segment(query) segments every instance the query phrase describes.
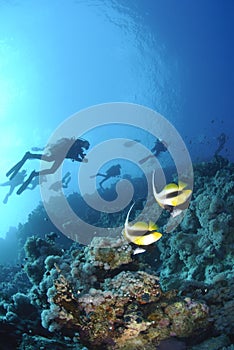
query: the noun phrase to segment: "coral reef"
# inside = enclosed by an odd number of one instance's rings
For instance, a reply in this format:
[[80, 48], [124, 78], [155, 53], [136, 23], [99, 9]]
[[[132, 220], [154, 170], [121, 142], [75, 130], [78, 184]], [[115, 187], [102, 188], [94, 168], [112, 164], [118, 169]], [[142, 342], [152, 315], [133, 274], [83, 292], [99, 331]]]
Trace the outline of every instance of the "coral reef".
[[[64, 260], [57, 261], [52, 269], [57, 271], [57, 278], [53, 281], [53, 285], [47, 290], [48, 304], [49, 308], [42, 311], [41, 316], [43, 326], [51, 332], [60, 330], [66, 336], [78, 332], [80, 341], [90, 349], [136, 349], [150, 344], [155, 345], [161, 340], [172, 336], [187, 337], [193, 334], [195, 330], [204, 329], [208, 326], [208, 309], [206, 304], [177, 297], [175, 291], [163, 293], [159, 284], [159, 278], [142, 271], [120, 271], [120, 267], [124, 269], [124, 265], [114, 263], [116, 276], [108, 277], [109, 269], [105, 270], [105, 263], [100, 264], [101, 257], [104, 257], [104, 263], [111, 257], [114, 261], [118, 261], [113, 256], [113, 248], [116, 248], [116, 241], [108, 238], [108, 257], [105, 239], [99, 239], [97, 253], [93, 255], [94, 243], [84, 249], [85, 261], [99, 261], [95, 266], [95, 270], [87, 270], [86, 287], [81, 291], [77, 289], [75, 278], [83, 268], [82, 264], [76, 265], [76, 273], [72, 273], [73, 265], [70, 270], [64, 268]], [[124, 263], [129, 262], [129, 251], [124, 247], [120, 255], [117, 248], [115, 256], [122, 256]], [[96, 275], [95, 284], [91, 278], [91, 272]], [[44, 279], [49, 278], [44, 275]], [[95, 255], [97, 260], [93, 259]]]
[[19, 350], [23, 350], [48, 349], [65, 350], [63, 349], [74, 350], [88, 350], [87, 348], [83, 346], [78, 344], [78, 343], [74, 346], [75, 340], [73, 344], [69, 344], [70, 339], [66, 339], [66, 338], [62, 340], [49, 339], [45, 337], [39, 336], [30, 336], [26, 334], [23, 334], [22, 342], [21, 343], [18, 349]]
[[[108, 350], [165, 350], [172, 349], [207, 350], [232, 350], [234, 327], [233, 316], [234, 312], [233, 251], [234, 215], [234, 165], [218, 156], [208, 164], [203, 163], [195, 167], [195, 188], [191, 203], [185, 218], [175, 232], [165, 233], [152, 250], [140, 255], [134, 255], [134, 248], [122, 239], [95, 237], [89, 246], [85, 247], [71, 242], [64, 247], [56, 242], [57, 236], [54, 232], [26, 238], [26, 229], [21, 227], [19, 231], [19, 243], [24, 242], [25, 255], [20, 251], [21, 261], [17, 266], [3, 266], [0, 271], [0, 325], [1, 349], [13, 350], [53, 348], [59, 349]], [[43, 219], [37, 212], [30, 218], [40, 224]], [[163, 213], [159, 223], [164, 223], [167, 219], [167, 214]], [[46, 220], [42, 230], [49, 226]], [[153, 205], [149, 209], [149, 215], [154, 209]], [[102, 219], [108, 225], [108, 217]]]
[[127, 242], [120, 238], [114, 241], [108, 238], [95, 237], [89, 246], [89, 254], [91, 258], [90, 263], [95, 266], [103, 267], [105, 270], [114, 269], [122, 265], [132, 262], [132, 248]]
[[[27, 294], [19, 293], [14, 294], [12, 298], [4, 307], [6, 311], [1, 319], [16, 326], [19, 322], [26, 331], [18, 349], [23, 349], [26, 343], [29, 350], [33, 343], [42, 346], [56, 345], [58, 349], [62, 348], [65, 336], [67, 340], [67, 348], [78, 348], [85, 345], [88, 349], [144, 349], [153, 349], [160, 341], [172, 337], [189, 337], [195, 334], [197, 330], [206, 329], [209, 325], [209, 312], [206, 304], [183, 297], [177, 296], [177, 291], [162, 292], [158, 277], [143, 271], [137, 270], [137, 261], [132, 261], [131, 248], [124, 246], [121, 251], [122, 240], [117, 243], [115, 239], [94, 239], [90, 246], [77, 249], [76, 245], [66, 252], [59, 251], [54, 245], [53, 241], [39, 239], [34, 236], [26, 242], [25, 247], [27, 262], [24, 269], [33, 285]], [[30, 270], [29, 265], [36, 262], [39, 267], [43, 263], [43, 268]], [[125, 271], [125, 267], [133, 265], [133, 270]], [[111, 261], [115, 262], [107, 268], [105, 264]], [[35, 331], [39, 335], [35, 341]], [[53, 252], [57, 255], [47, 255]], [[58, 337], [52, 340], [54, 334]]]
[[225, 335], [221, 335], [217, 337], [213, 337], [205, 341], [201, 344], [191, 347], [191, 350], [206, 350], [215, 349], [226, 350], [230, 348], [228, 347], [224, 347], [225, 345], [229, 345], [229, 338]]
[[233, 252], [234, 245], [233, 241], [234, 229], [234, 166], [220, 157], [216, 157], [212, 162], [195, 167], [195, 189], [191, 203], [185, 218], [178, 229], [172, 234], [167, 236], [160, 240], [158, 246], [161, 252], [161, 260], [162, 264], [160, 268], [161, 283], [164, 289], [175, 288], [179, 288], [182, 282], [186, 280], [202, 281], [208, 284], [214, 283], [219, 279], [233, 279], [234, 275], [233, 262], [234, 257]]

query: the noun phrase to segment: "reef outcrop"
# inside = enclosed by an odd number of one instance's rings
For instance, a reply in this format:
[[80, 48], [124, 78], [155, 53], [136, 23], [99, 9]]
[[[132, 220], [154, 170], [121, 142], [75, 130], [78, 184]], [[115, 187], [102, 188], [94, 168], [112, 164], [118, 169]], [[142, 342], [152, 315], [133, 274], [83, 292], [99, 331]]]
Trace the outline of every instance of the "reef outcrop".
[[184, 281], [190, 281], [202, 282], [206, 284], [213, 284], [221, 280], [230, 280], [234, 278], [233, 262], [234, 258], [234, 243], [233, 239], [234, 235], [234, 165], [221, 157], [217, 156], [212, 162], [200, 164], [194, 167], [194, 177], [195, 179], [193, 196], [185, 217], [178, 228], [174, 232], [169, 235], [165, 235], [158, 243], [161, 254], [160, 278], [163, 289], [180, 288]]
[[[44, 259], [45, 271], [39, 284], [30, 291], [34, 296], [31, 303], [38, 305], [41, 310], [41, 325], [51, 333], [58, 332], [86, 346], [90, 349], [131, 349], [154, 348], [162, 340], [171, 337], [188, 337], [207, 328], [209, 324], [209, 312], [207, 304], [184, 297], [177, 297], [177, 291], [162, 292], [160, 285], [159, 277], [136, 269], [136, 262], [132, 264], [132, 271], [125, 269], [131, 267], [131, 245], [125, 246], [121, 240], [117, 243], [114, 239], [100, 238], [95, 240], [87, 247], [72, 250], [62, 256], [52, 255]], [[26, 252], [30, 263], [31, 252]], [[31, 249], [32, 245], [26, 244], [26, 249]]]
[[[217, 156], [212, 162], [195, 166], [195, 182], [194, 193], [186, 216], [174, 232], [163, 234], [153, 250], [134, 256], [134, 248], [122, 239], [104, 238], [96, 237], [87, 247], [74, 243], [64, 248], [55, 243], [56, 234], [50, 233], [43, 238], [35, 236], [29, 237], [24, 246], [25, 254], [21, 263], [15, 267], [3, 266], [0, 270], [1, 297], [0, 302], [0, 333], [2, 350], [48, 348], [81, 350], [136, 350], [140, 349], [151, 350], [176, 349], [203, 350], [211, 348], [215, 350], [232, 349], [233, 337], [234, 292], [233, 247], [234, 221], [234, 165]], [[163, 213], [160, 224], [168, 218]]]

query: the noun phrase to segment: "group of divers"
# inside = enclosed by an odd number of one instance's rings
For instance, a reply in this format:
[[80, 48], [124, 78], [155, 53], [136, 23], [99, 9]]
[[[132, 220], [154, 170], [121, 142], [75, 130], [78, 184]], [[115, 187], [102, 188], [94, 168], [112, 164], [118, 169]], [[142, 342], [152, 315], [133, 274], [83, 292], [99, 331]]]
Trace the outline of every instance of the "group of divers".
[[[32, 190], [39, 184], [39, 175], [42, 182], [45, 175], [54, 174], [58, 168], [62, 165], [64, 159], [68, 159], [79, 162], [88, 162], [85, 151], [89, 149], [90, 145], [87, 140], [80, 138], [62, 138], [54, 144], [50, 144], [45, 148], [32, 147], [31, 151], [44, 151], [41, 153], [36, 153], [26, 152], [22, 159], [5, 174], [9, 179], [8, 181], [0, 184], [0, 186], [9, 186], [10, 188], [3, 201], [4, 205], [8, 202], [8, 198], [13, 192], [16, 187], [20, 188], [15, 192], [19, 195], [27, 189]], [[153, 194], [155, 199], [159, 206], [168, 211], [174, 217], [180, 214], [186, 207], [192, 192], [188, 187], [186, 183], [181, 182], [168, 184], [158, 193], [154, 184], [154, 173], [152, 179]], [[145, 248], [160, 239], [162, 235], [159, 231], [157, 225], [151, 221], [149, 223], [141, 222], [137, 222], [131, 226], [129, 223], [129, 217], [134, 204], [130, 208], [126, 218], [123, 231], [123, 235], [127, 241], [137, 246], [136, 253], [145, 251]], [[38, 159], [47, 162], [53, 162], [52, 167], [38, 171], [33, 170], [27, 179], [26, 170], [21, 170], [25, 163], [29, 159]], [[111, 178], [120, 176], [121, 172], [121, 166], [117, 164], [110, 167], [105, 174], [98, 173], [89, 177], [92, 178], [99, 176], [104, 178], [100, 181], [99, 185], [103, 190], [103, 183]], [[163, 140], [157, 139], [152, 149], [150, 155], [140, 160], [139, 163], [142, 164], [152, 157], [158, 157], [160, 153], [167, 151], [167, 144]], [[67, 188], [71, 178], [71, 173], [67, 172], [62, 179], [62, 187]], [[56, 191], [60, 188], [61, 184], [56, 189], [56, 182], [49, 188]], [[136, 142], [141, 142], [138, 140], [130, 141], [131, 145]], [[126, 143], [126, 147], [131, 146], [129, 145]]]

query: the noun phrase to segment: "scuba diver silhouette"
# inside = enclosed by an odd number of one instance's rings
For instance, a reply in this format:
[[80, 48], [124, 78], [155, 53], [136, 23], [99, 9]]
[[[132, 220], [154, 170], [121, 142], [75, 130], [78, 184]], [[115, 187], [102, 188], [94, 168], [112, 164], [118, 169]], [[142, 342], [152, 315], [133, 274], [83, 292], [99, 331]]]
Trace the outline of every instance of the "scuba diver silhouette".
[[11, 179], [8, 181], [0, 184], [0, 186], [10, 186], [9, 192], [6, 195], [3, 201], [3, 202], [5, 205], [8, 201], [9, 196], [13, 193], [14, 189], [20, 185], [22, 185], [27, 174], [26, 175], [26, 170], [21, 170], [23, 171], [18, 172], [13, 179]]
[[168, 146], [166, 142], [160, 139], [157, 139], [154, 146], [151, 150], [152, 154], [144, 158], [139, 161], [139, 164], [142, 164], [148, 160], [148, 159], [159, 156], [160, 153], [168, 151], [167, 150], [167, 148]]
[[100, 176], [105, 178], [99, 183], [99, 184], [101, 188], [103, 188], [102, 184], [110, 178], [112, 177], [116, 177], [120, 175], [120, 171], [121, 167], [118, 163], [117, 165], [115, 165], [109, 168], [106, 172], [106, 174], [98, 173], [95, 175], [90, 176], [90, 178], [95, 178], [93, 177]]
[[[55, 173], [65, 159], [71, 159], [72, 161], [85, 162], [89, 161], [85, 157], [84, 149], [88, 150], [90, 145], [88, 141], [80, 138], [76, 139], [74, 138], [63, 138], [59, 140], [54, 144], [48, 144], [43, 154], [37, 154], [29, 152], [26, 152], [23, 158], [14, 166], [7, 172], [6, 176], [10, 176], [10, 181], [14, 178], [24, 164], [28, 159], [39, 159], [48, 162], [53, 162], [52, 168], [45, 169], [38, 171], [33, 170], [28, 178], [17, 191], [17, 194], [20, 194], [24, 191], [34, 178], [40, 175], [46, 175]], [[64, 150], [68, 150], [66, 154], [64, 158]]]

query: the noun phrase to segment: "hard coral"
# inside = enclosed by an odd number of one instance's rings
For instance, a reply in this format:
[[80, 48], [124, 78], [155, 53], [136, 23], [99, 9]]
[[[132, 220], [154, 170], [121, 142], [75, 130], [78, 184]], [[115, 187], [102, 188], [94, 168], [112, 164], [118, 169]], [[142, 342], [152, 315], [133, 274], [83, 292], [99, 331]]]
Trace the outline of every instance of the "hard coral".
[[203, 327], [208, 325], [208, 308], [202, 303], [196, 302], [189, 300], [184, 301], [179, 301], [173, 304], [169, 305], [165, 308], [165, 312], [168, 316], [170, 320], [171, 324], [171, 330], [173, 334], [179, 337], [187, 337], [191, 335], [195, 330]]
[[174, 292], [163, 293], [160, 288], [158, 278], [143, 271], [133, 272], [126, 272], [122, 271], [112, 279], [107, 278], [100, 285], [100, 289], [90, 288], [89, 293], [74, 294], [72, 286], [63, 275], [54, 281], [54, 286], [51, 290], [49, 299], [50, 309], [42, 311], [42, 325], [52, 331], [60, 329], [65, 335], [70, 330], [79, 332], [81, 342], [91, 349], [132, 349], [144, 346], [146, 348], [151, 344], [155, 344], [159, 341], [168, 338], [172, 333], [181, 336], [188, 336], [199, 327], [206, 327], [207, 323], [208, 311], [205, 305], [196, 302], [179, 300]]
[[118, 268], [120, 266], [132, 262], [132, 258], [131, 255], [133, 251], [132, 250], [131, 246], [122, 239], [121, 238], [116, 240], [109, 238], [96, 237], [92, 241], [89, 247], [89, 253], [91, 258], [91, 262], [96, 266], [102, 267], [106, 270]]
[[227, 278], [233, 278], [234, 274], [230, 260], [230, 256], [233, 262], [233, 254], [234, 210], [233, 200], [234, 196], [234, 179], [233, 164], [229, 163], [221, 157], [216, 157], [212, 162], [199, 164], [195, 168], [195, 178], [194, 191], [188, 211], [188, 215], [172, 235], [165, 236], [157, 243], [161, 253], [160, 279], [163, 289], [180, 288], [180, 286], [185, 280], [192, 281], [202, 281], [208, 284], [214, 283], [217, 274], [224, 273]]
[[[54, 255], [49, 254], [47, 258], [43, 255], [37, 259], [43, 267], [41, 276], [31, 290], [31, 302], [41, 309], [41, 318], [42, 326], [50, 332], [73, 338], [75, 334], [79, 334], [79, 341], [90, 349], [122, 350], [153, 349], [160, 341], [169, 337], [174, 334], [185, 337], [191, 334], [199, 327], [207, 328], [208, 311], [205, 305], [191, 300], [184, 300], [178, 297], [176, 291], [162, 292], [158, 277], [144, 271], [123, 271], [126, 266], [131, 269], [133, 264], [136, 268], [136, 263], [132, 261], [131, 249], [123, 243], [123, 247], [113, 239], [94, 239], [91, 245], [84, 248], [76, 249], [71, 252], [60, 252], [54, 251]], [[109, 269], [104, 268], [108, 263]]]
[[161, 290], [159, 284], [159, 278], [142, 271], [135, 272], [123, 271], [112, 279], [107, 279], [103, 285], [106, 290], [110, 290], [114, 293], [120, 297], [128, 297], [132, 300], [136, 300], [140, 304], [144, 304], [152, 302], [159, 300], [161, 294]]

